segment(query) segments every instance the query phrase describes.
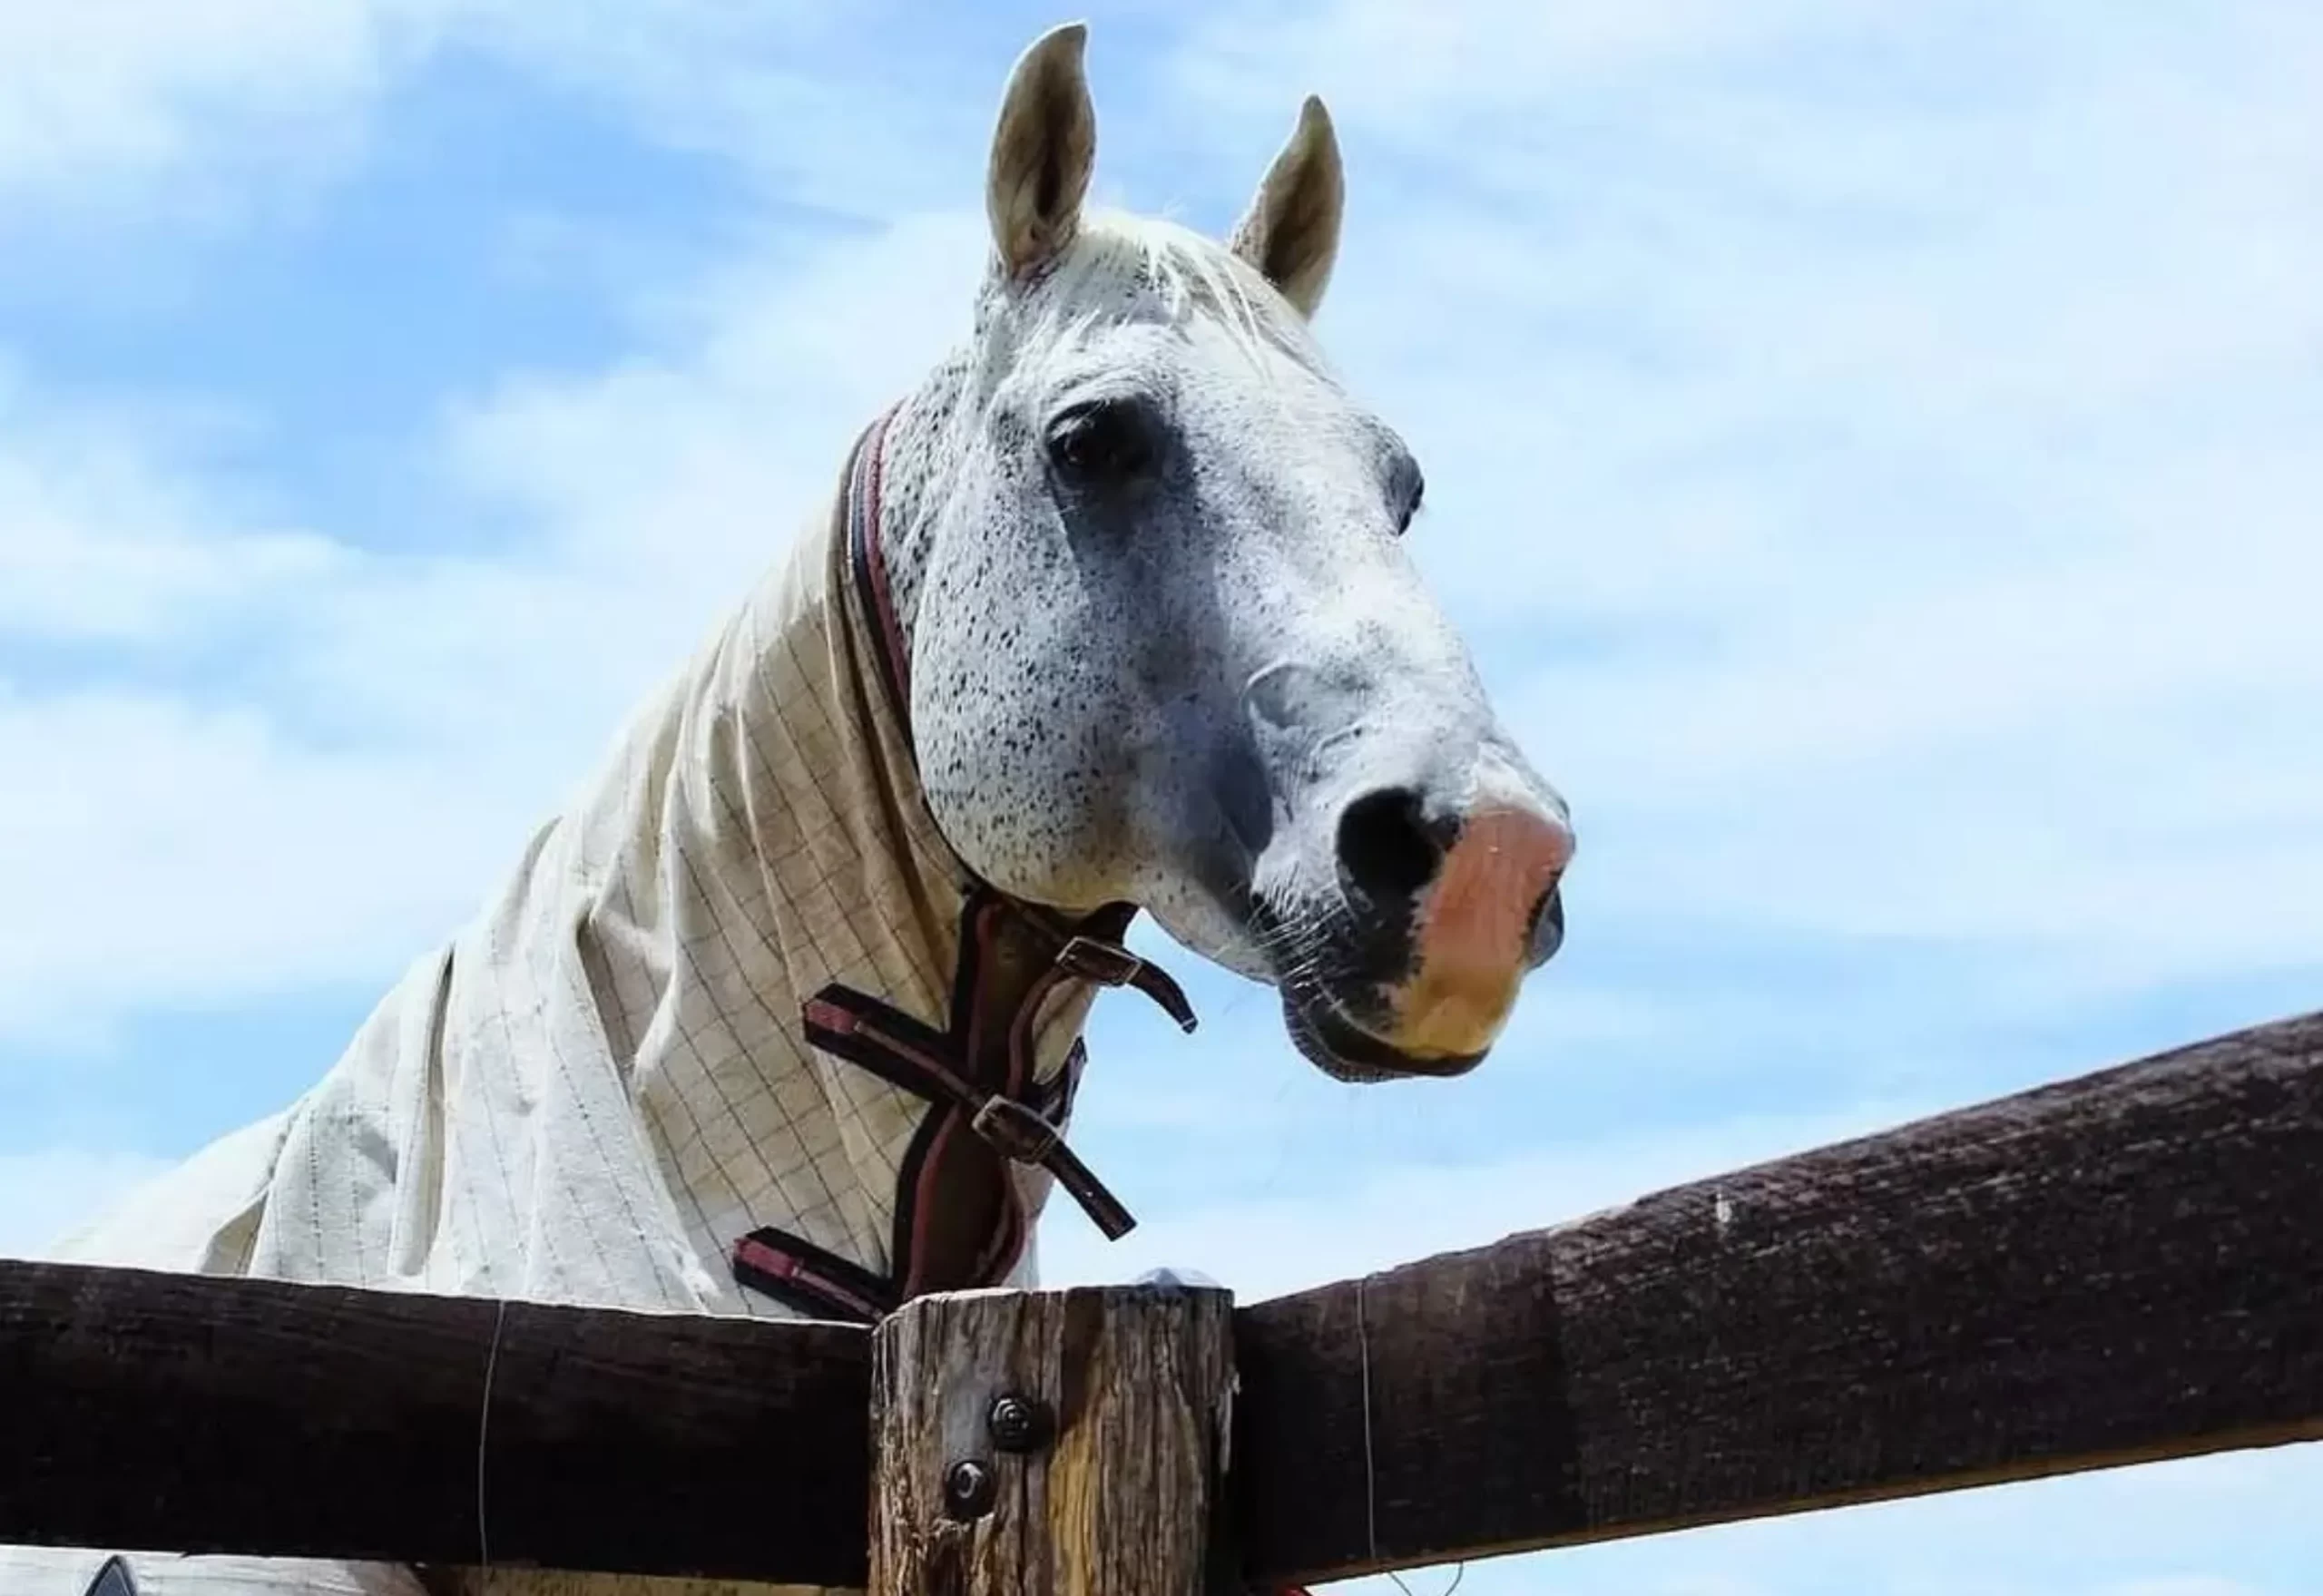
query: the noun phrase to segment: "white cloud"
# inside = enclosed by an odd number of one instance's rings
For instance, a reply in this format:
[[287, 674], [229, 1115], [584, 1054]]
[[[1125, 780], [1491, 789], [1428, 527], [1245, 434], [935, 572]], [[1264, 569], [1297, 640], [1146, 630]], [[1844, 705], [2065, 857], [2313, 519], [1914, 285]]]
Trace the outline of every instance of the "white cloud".
[[1743, 11], [1702, 0], [1582, 0], [1551, 8], [1466, 0], [1418, 10], [1387, 0], [1292, 1], [1213, 14], [1181, 68], [1182, 82], [1203, 96], [1279, 112], [1287, 80], [1316, 87], [1356, 116], [1408, 132], [1441, 118], [1520, 111], [1732, 61], [1738, 55], [1764, 53], [1799, 34], [1864, 17], [1869, 9], [1854, 0], [1775, 0]]
[[1351, 368], [1423, 444], [1436, 504], [1419, 554], [1465, 620], [1493, 631], [1487, 657], [1525, 741], [1573, 799], [1584, 838], [1574, 897], [1641, 924], [2015, 943], [2077, 980], [2208, 976], [2323, 957], [2323, 748], [2308, 731], [2323, 674], [2304, 595], [2323, 580], [2319, 381], [2322, 114], [2310, 92], [2323, 30], [2303, 7], [2253, 5], [2163, 14], [1996, 13], [1979, 7], [1444, 5], [1418, 23], [1371, 0], [1325, 0], [1202, 34], [1177, 67], [1181, 83], [1263, 125], [1289, 81], [1323, 89], [1349, 127], [1353, 230], [1328, 324]]
[[294, 0], [78, 0], [71, 5], [20, 4], [0, 8], [0, 195], [80, 204], [116, 201], [129, 181], [140, 204], [169, 203], [172, 194], [144, 180], [207, 178], [214, 159], [260, 151], [270, 162], [297, 162], [340, 142], [348, 131], [348, 113], [368, 105], [397, 66], [427, 45], [443, 7], [436, 0], [369, 0], [317, 6]]
[[740, 6], [720, 0], [461, 0], [465, 39], [546, 82], [615, 108], [642, 136], [730, 162], [779, 190], [784, 201], [882, 220], [900, 211], [957, 202], [961, 182], [981, 180], [980, 149], [1007, 64], [1031, 35], [1002, 44], [978, 70], [967, 55], [991, 34], [877, 0], [777, 0]]
[[36, 1258], [98, 1212], [121, 1191], [161, 1171], [162, 1162], [132, 1154], [71, 1149], [52, 1149], [21, 1153], [0, 1153], [0, 1258]]
[[[2006, 1001], [2314, 956], [2323, 942], [2323, 768], [2307, 727], [2323, 675], [2306, 601], [2323, 574], [2312, 348], [2323, 328], [2315, 22], [2297, 5], [2035, 19], [1976, 6], [1435, 4], [1273, 7], [1203, 39], [1175, 65], [1166, 129], [1101, 105], [1107, 166], [1186, 157], [1145, 200], [1246, 191], [1304, 88], [1330, 97], [1351, 151], [1351, 238], [1323, 331], [1366, 392], [1423, 445], [1435, 504], [1417, 546], [1584, 829], [1574, 921], [1846, 935], [1900, 931], [2029, 948]], [[150, 649], [244, 636], [264, 674], [0, 690], [0, 868], [21, 911], [0, 932], [0, 1036], [56, 1040], [142, 1005], [228, 1003], [348, 976], [383, 981], [469, 910], [637, 696], [763, 566], [829, 485], [846, 439], [960, 324], [977, 254], [976, 153], [1017, 24], [982, 36], [991, 69], [936, 81], [931, 40], [909, 46], [907, 105], [869, 69], [828, 70], [853, 24], [829, 7], [524, 6], [508, 0], [347, 6], [115, 4], [0, 10], [0, 193], [45, 197], [344, 146], [398, 71], [452, 36], [623, 108], [658, 136], [743, 162], [785, 195], [903, 220], [812, 250], [767, 239], [650, 306], [648, 347], [582, 380], [508, 379], [453, 406], [431, 472], [505, 536], [461, 556], [364, 553], [316, 529], [260, 524], [116, 417], [54, 422], [52, 396], [21, 385], [0, 412], [0, 524], [40, 541], [0, 540], [0, 636]], [[2246, 1532], [2302, 1535], [2313, 1449], [1839, 1513], [1470, 1568], [1461, 1590], [1945, 1596], [2291, 1596], [2218, 1571]], [[1052, 1281], [1182, 1263], [1227, 1278], [1248, 1299], [1480, 1241], [1935, 1107], [1855, 1087], [1841, 1108], [1457, 1166], [1387, 1165], [1315, 1194], [1161, 1212], [1108, 1248], [1063, 1204], [1043, 1238]], [[0, 1251], [43, 1243], [142, 1163], [62, 1151], [0, 1158]], [[1512, 1043], [1801, 1023], [1786, 992], [1755, 1013], [1652, 1016], [1553, 976]], [[1109, 1056], [1090, 1125], [1126, 1134], [1199, 1130], [1183, 1093], [1127, 1082]], [[1815, 1011], [1852, 1035], [1882, 1030], [1870, 1001], [1842, 992]]]
[[[514, 533], [493, 554], [406, 556], [358, 550], [315, 534], [245, 530], [230, 506], [179, 481], [116, 416], [16, 431], [0, 443], [0, 511], [18, 532], [0, 553], [0, 635], [151, 648], [198, 640], [250, 656], [231, 673], [67, 686], [0, 682], [0, 767], [25, 773], [0, 788], [0, 863], [32, 911], [0, 929], [0, 1032], [99, 1038], [129, 1006], [228, 1003], [350, 976], [383, 982], [471, 911], [516, 858], [524, 837], [600, 755], [628, 712], [767, 568], [833, 485], [848, 436], [965, 321], [981, 239], [976, 220], [946, 216], [834, 244], [791, 274], [740, 266], [710, 282], [666, 353], [575, 384], [511, 381], [451, 416], [436, 470]], [[39, 408], [22, 384], [14, 408]]]
[[[420, 67], [456, 52], [507, 66], [550, 85], [612, 107], [662, 141], [742, 163], [824, 203], [884, 213], [928, 166], [924, 151], [957, 130], [960, 107], [944, 94], [896, 93], [914, 83], [926, 89], [949, 69], [945, 51], [914, 34], [866, 25], [862, 6], [798, 0], [737, 5], [716, 0], [81, 0], [0, 6], [0, 192], [17, 209], [57, 207], [80, 225], [97, 219], [204, 222], [246, 213], [253, 198], [283, 182], [328, 181], [347, 172], [366, 152], [382, 102]], [[853, 82], [826, 70], [832, 54], [855, 52]], [[884, 79], [890, 94], [864, 94], [862, 75]]]
[[1120, 1241], [1106, 1241], [1066, 1199], [1053, 1204], [1040, 1238], [1043, 1282], [1055, 1286], [1125, 1279], [1156, 1266], [1191, 1268], [1234, 1289], [1239, 1301], [1257, 1301], [1437, 1254], [1489, 1244], [1514, 1233], [1574, 1219], [1686, 1182], [1884, 1128], [1916, 1115], [1924, 1106], [1866, 1102], [1845, 1111], [1718, 1123], [1585, 1144], [1553, 1142], [1508, 1161], [1407, 1162], [1361, 1168], [1341, 1181], [1274, 1199], [1196, 1207], [1145, 1221]]
[[201, 1010], [359, 974], [385, 981], [468, 912], [521, 848], [541, 783], [537, 748], [499, 751], [488, 742], [414, 749], [337, 748], [303, 742], [253, 709], [212, 709], [157, 693], [94, 690], [35, 698], [0, 695], [0, 764], [12, 773], [0, 793], [0, 850], [19, 909], [0, 925], [0, 1035], [99, 1043], [130, 1009], [172, 1005]]
[[[972, 155], [956, 146], [966, 211], [920, 216], [809, 251], [764, 237], [714, 272], [638, 305], [655, 347], [582, 382], [505, 382], [449, 403], [438, 450], [410, 471], [494, 531], [475, 553], [407, 554], [356, 548], [330, 528], [263, 525], [245, 506], [275, 496], [209, 468], [200, 428], [74, 401], [0, 360], [0, 766], [25, 773], [0, 790], [0, 857], [32, 911], [0, 935], [0, 1033], [101, 1039], [129, 1007], [235, 1001], [347, 976], [380, 980], [469, 911], [632, 707], [769, 563], [833, 482], [847, 438], [963, 324], [982, 243]], [[664, 0], [642, 7], [544, 8], [502, 0], [374, 0], [324, 19], [259, 0], [162, 8], [120, 0], [90, 10], [0, 16], [0, 100], [56, 112], [0, 125], [0, 191], [81, 201], [114, 192], [127, 215], [175, 202], [152, 180], [193, 190], [285, 143], [311, 154], [358, 128], [396, 75], [453, 41], [629, 109], [662, 137], [725, 149], [771, 171], [801, 158], [790, 189], [871, 193], [880, 172], [937, 168], [910, 144], [902, 103], [789, 53], [799, 38], [830, 40], [835, 18], [808, 5], [755, 8]]]
[[[2300, 599], [2318, 574], [2314, 384], [2284, 354], [2313, 341], [2323, 224], [2300, 197], [2322, 146], [2293, 69], [2315, 33], [2295, 15], [2231, 11], [2171, 41], [2179, 76], [2157, 73], [2155, 41], [2108, 33], [2066, 70], [2034, 24], [1910, 69], [1916, 97], [1848, 93], [1796, 64], [1828, 56], [1887, 83], [1904, 44], [1961, 43], [1947, 16], [1801, 4], [1710, 23], [1691, 9], [1444, 7], [1419, 71], [1387, 11], [1299, 12], [1192, 52], [1171, 114], [1202, 122], [1219, 103], [1276, 135], [1282, 84], [1314, 82], [1340, 105], [1352, 155], [1352, 235], [1324, 330], [1366, 392], [1424, 444], [1435, 501], [1419, 554], [1484, 650], [1524, 739], [1573, 798], [1585, 832], [1574, 937], [1596, 913], [1651, 925], [2007, 940], [2047, 954], [2058, 978], [2134, 981], [2298, 960], [2323, 945], [2323, 767], [2298, 719], [2323, 682]], [[152, 954], [99, 958], [96, 929], [47, 939], [0, 1014], [58, 990], [94, 1011], [144, 993], [173, 935], [200, 937], [210, 978], [258, 990], [375, 962], [480, 895], [507, 839], [593, 757], [622, 711], [770, 557], [828, 485], [846, 437], [958, 327], [980, 244], [965, 157], [955, 208], [816, 250], [768, 242], [653, 304], [653, 348], [583, 381], [510, 379], [456, 412], [440, 468], [515, 534], [485, 557], [363, 557], [312, 531], [250, 526], [119, 446], [11, 438], [0, 458], [0, 504], [44, 533], [0, 555], [0, 628], [90, 640], [256, 627], [270, 672], [256, 697], [14, 699], [7, 724], [65, 802], [15, 819], [26, 855], [99, 870], [95, 901], [139, 905]], [[665, 51], [622, 76], [623, 39], [509, 5], [460, 13], [474, 38], [660, 116], [720, 42], [738, 79], [802, 72], [769, 29], [813, 40], [829, 19], [799, 7], [725, 34], [715, 6], [657, 11]], [[218, 936], [208, 921], [287, 861], [336, 886], [269, 906], [278, 931]], [[1265, 147], [1220, 133], [1173, 182], [1240, 197]], [[173, 869], [106, 874], [89, 838], [142, 835]], [[818, 144], [842, 188], [894, 152]], [[1117, 169], [1161, 134], [1115, 114], [1104, 137]], [[167, 750], [195, 771], [163, 812], [145, 796]], [[1245, 108], [1230, 71], [1261, 66], [1269, 89]], [[1569, 632], [1592, 640], [1576, 661], [1536, 663]], [[1994, 60], [2009, 64], [1983, 98], [1961, 85]], [[954, 95], [980, 122], [994, 84]], [[1582, 101], [1602, 126], [1556, 121]]]
[[189, 641], [188, 632], [216, 632], [269, 598], [331, 580], [340, 573], [338, 553], [328, 541], [310, 534], [233, 526], [189, 481], [152, 458], [130, 425], [36, 397], [21, 377], [0, 368], [0, 639], [138, 647]]

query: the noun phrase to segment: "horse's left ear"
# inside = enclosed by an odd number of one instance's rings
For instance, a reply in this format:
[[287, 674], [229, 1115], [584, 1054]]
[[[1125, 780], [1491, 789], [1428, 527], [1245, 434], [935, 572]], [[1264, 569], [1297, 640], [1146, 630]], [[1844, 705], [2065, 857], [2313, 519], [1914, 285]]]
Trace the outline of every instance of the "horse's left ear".
[[1310, 95], [1303, 102], [1295, 129], [1273, 162], [1250, 207], [1232, 231], [1229, 247], [1277, 288], [1303, 316], [1312, 318], [1329, 281], [1338, 247], [1344, 204], [1343, 163], [1331, 119], [1320, 98]]

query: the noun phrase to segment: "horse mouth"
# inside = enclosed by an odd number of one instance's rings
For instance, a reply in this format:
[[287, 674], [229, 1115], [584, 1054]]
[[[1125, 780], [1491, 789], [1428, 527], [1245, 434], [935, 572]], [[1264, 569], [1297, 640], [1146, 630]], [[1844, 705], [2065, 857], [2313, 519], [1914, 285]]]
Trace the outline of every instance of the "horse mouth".
[[1333, 991], [1334, 983], [1315, 967], [1319, 961], [1289, 947], [1283, 920], [1262, 901], [1248, 909], [1261, 958], [1273, 968], [1269, 979], [1278, 991], [1287, 1033], [1296, 1050], [1321, 1072], [1341, 1082], [1365, 1084], [1407, 1079], [1447, 1079], [1465, 1075], [1485, 1061], [1485, 1049], [1472, 1053], [1414, 1053], [1393, 1043], [1358, 1017]]
[[1454, 1078], [1469, 1072], [1484, 1061], [1486, 1053], [1419, 1055], [1400, 1049], [1351, 1018], [1336, 1000], [1309, 985], [1282, 992], [1282, 1003], [1287, 1029], [1295, 1047], [1313, 1064], [1335, 1079], [1353, 1083], [1371, 1083], [1410, 1078]]

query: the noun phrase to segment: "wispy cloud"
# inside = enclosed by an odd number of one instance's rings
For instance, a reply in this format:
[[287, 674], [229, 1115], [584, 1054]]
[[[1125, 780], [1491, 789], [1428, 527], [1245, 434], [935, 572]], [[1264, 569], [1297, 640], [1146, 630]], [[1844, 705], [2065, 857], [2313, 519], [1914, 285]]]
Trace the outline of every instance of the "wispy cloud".
[[[1414, 547], [1583, 832], [1571, 939], [1492, 1066], [1447, 1092], [1356, 1095], [1302, 1071], [1261, 994], [1195, 973], [1206, 1028], [1191, 1044], [1102, 1006], [1081, 1141], [1140, 1196], [1141, 1230], [1104, 1248], [1062, 1207], [1044, 1244], [1056, 1279], [1191, 1264], [1258, 1296], [1493, 1237], [2017, 1082], [2235, 1022], [2323, 974], [2323, 651], [2313, 643], [2323, 333], [2323, 24], [2298, 4], [2046, 9], [1799, 0], [1759, 5], [1273, 0], [1230, 15], [1131, 5], [1095, 18], [1103, 194], [1222, 226], [1313, 88], [1331, 101], [1350, 157], [1349, 236], [1321, 330], [1348, 374], [1421, 448], [1433, 501]], [[483, 63], [492, 73], [730, 180], [716, 214], [617, 215], [615, 244], [445, 162], [431, 181], [493, 216], [530, 282], [602, 284], [618, 348], [549, 360], [477, 318], [408, 434], [370, 436], [367, 494], [278, 491], [325, 437], [310, 385], [363, 385], [360, 369], [277, 373], [0, 361], [0, 864], [15, 908], [0, 931], [0, 1071], [61, 1078], [126, 1019], [377, 985], [471, 909], [639, 696], [755, 576], [827, 490], [848, 435], [961, 329], [981, 249], [982, 142], [1005, 65], [1047, 16], [689, 1], [375, 0], [325, 9], [260, 0], [0, 10], [0, 241], [40, 227], [114, 273], [167, 263], [188, 317], [209, 310], [178, 244], [229, 216], [253, 241], [329, 234], [333, 197], [429, 113], [426, 92]], [[2312, 1455], [2293, 1453], [1965, 1496], [1470, 1569], [1462, 1591], [2288, 1596], [2313, 1586]], [[0, 1157], [0, 1248], [37, 1246], [142, 1160], [64, 1151]], [[419, 273], [363, 279], [384, 323], [440, 288]], [[0, 358], [34, 327], [0, 297]], [[424, 180], [393, 225], [432, 225]], [[10, 259], [0, 289], [26, 289], [38, 251]], [[19, 1120], [2, 1146], [69, 1141]], [[37, 294], [79, 304], [69, 271]]]
[[2323, 944], [2323, 747], [2301, 730], [2323, 679], [2302, 597], [2323, 575], [2319, 383], [2323, 117], [2309, 93], [2323, 32], [2297, 6], [2004, 15], [1983, 7], [1463, 5], [1416, 13], [1352, 0], [1279, 7], [1201, 33], [1177, 67], [1188, 88], [1262, 121], [1286, 76], [1326, 84], [1354, 126], [1356, 230], [1331, 327], [1349, 362], [1424, 438], [1438, 487], [1422, 557], [1492, 648], [1538, 757], [1573, 791], [1587, 844], [1576, 898], [1634, 921], [2008, 942], [2083, 973], [2106, 963], [2129, 984], [2272, 964], [2315, 970]]
[[142, 426], [119, 418], [77, 413], [71, 404], [28, 391], [23, 380], [0, 367], [0, 647], [11, 642], [102, 644], [132, 650], [189, 641], [188, 632], [228, 626], [252, 608], [338, 577], [330, 542], [309, 533], [241, 525], [169, 463], [153, 458]]
[[[595, 760], [629, 708], [773, 560], [830, 485], [848, 433], [964, 311], [977, 235], [941, 219], [834, 245], [799, 277], [705, 288], [733, 301], [654, 357], [580, 384], [512, 380], [448, 410], [432, 465], [478, 526], [503, 529], [497, 547], [478, 554], [361, 550], [317, 533], [250, 529], [137, 455], [134, 437], [91, 425], [63, 439], [22, 431], [0, 447], [0, 514], [13, 513], [0, 638], [141, 645], [199, 636], [222, 654], [204, 673], [44, 674], [0, 695], [0, 765], [39, 775], [0, 789], [0, 842], [26, 900], [44, 906], [0, 933], [0, 1033], [104, 1033], [109, 1016], [159, 1003], [226, 1003], [389, 968], [466, 913], [535, 821]], [[843, 355], [850, 401], [799, 377]]]
[[1487, 1244], [1510, 1234], [1582, 1218], [1661, 1190], [1880, 1129], [1908, 1116], [1916, 1106], [1891, 1102], [1860, 1103], [1848, 1111], [1725, 1121], [1583, 1142], [1554, 1135], [1537, 1140], [1526, 1156], [1502, 1161], [1451, 1158], [1349, 1168], [1325, 1187], [1266, 1199], [1187, 1204], [1111, 1243], [1064, 1203], [1041, 1241], [1042, 1278], [1057, 1285], [1125, 1279], [1152, 1267], [1191, 1267], [1234, 1290], [1239, 1300], [1253, 1302], [1441, 1253]]
[[0, 1153], [0, 1258], [37, 1258], [120, 1192], [160, 1171], [165, 1161], [134, 1154], [59, 1149], [30, 1153]]
[[256, 155], [266, 166], [296, 163], [339, 143], [391, 73], [427, 44], [443, 8], [436, 0], [360, 0], [322, 7], [275, 0], [93, 0], [75, 5], [13, 5], [0, 13], [0, 191], [19, 206], [34, 201], [78, 208], [173, 204], [170, 183], [212, 180], [221, 162], [235, 166]]

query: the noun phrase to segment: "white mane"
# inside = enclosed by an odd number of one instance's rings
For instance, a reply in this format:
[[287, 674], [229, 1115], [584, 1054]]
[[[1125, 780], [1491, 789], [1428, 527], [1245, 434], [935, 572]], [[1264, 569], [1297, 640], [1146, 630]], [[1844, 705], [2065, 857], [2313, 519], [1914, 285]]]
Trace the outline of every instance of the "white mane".
[[1212, 318], [1261, 371], [1269, 348], [1316, 371], [1328, 364], [1306, 321], [1257, 271], [1221, 243], [1174, 220], [1123, 211], [1093, 210], [1083, 213], [1071, 241], [1013, 318], [1016, 357], [1069, 348], [1098, 326], [1158, 314], [1174, 323], [1200, 314]]

